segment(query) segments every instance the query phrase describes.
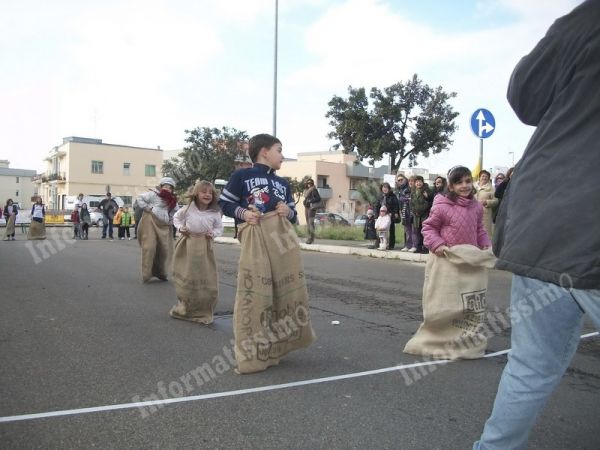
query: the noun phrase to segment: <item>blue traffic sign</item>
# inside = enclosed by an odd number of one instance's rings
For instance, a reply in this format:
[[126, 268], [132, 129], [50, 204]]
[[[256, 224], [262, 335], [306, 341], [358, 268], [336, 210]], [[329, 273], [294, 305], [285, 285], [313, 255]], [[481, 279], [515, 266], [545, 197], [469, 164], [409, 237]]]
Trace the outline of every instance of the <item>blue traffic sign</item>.
[[471, 128], [473, 132], [477, 136], [482, 139], [489, 138], [493, 133], [495, 129], [495, 118], [489, 110], [481, 108], [476, 110], [471, 117]]

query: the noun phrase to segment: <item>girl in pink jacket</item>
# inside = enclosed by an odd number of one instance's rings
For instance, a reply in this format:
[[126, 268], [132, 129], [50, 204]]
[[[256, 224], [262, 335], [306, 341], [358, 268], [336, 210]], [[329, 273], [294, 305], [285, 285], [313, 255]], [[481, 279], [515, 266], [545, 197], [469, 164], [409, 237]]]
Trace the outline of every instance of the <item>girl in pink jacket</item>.
[[424, 221], [422, 231], [424, 238], [424, 245], [437, 256], [443, 256], [444, 248], [462, 244], [469, 244], [484, 249], [490, 247], [491, 243], [483, 223], [483, 209], [480, 203], [474, 199], [474, 191], [472, 177], [470, 170], [463, 166], [456, 166], [448, 172], [448, 191], [446, 195], [436, 195], [428, 219]]

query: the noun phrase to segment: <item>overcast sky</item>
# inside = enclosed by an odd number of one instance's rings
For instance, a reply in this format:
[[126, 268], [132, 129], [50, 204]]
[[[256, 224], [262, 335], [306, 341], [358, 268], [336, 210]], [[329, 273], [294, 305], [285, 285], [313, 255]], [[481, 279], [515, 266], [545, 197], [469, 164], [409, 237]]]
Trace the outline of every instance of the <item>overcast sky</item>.
[[[178, 149], [184, 146], [185, 128], [231, 126], [253, 134], [272, 131], [274, 0], [187, 0], [0, 1], [0, 159], [9, 159], [13, 168], [45, 170], [43, 158], [67, 136], [94, 137], [111, 144]], [[334, 142], [328, 140], [327, 104], [333, 95], [347, 96], [347, 86], [385, 87], [417, 74], [427, 83], [459, 94], [453, 101], [459, 127], [450, 151], [420, 160], [418, 166], [441, 172], [456, 164], [475, 165], [480, 143], [470, 130], [469, 117], [479, 106], [489, 108], [496, 117], [496, 133], [485, 141], [484, 166], [511, 165], [513, 152], [518, 160], [533, 129], [518, 122], [505, 100], [507, 81], [516, 62], [531, 50], [557, 16], [568, 13], [580, 0], [528, 0], [446, 1], [422, 0], [279, 0], [279, 47], [278, 134], [288, 158], [305, 151], [327, 151]]]

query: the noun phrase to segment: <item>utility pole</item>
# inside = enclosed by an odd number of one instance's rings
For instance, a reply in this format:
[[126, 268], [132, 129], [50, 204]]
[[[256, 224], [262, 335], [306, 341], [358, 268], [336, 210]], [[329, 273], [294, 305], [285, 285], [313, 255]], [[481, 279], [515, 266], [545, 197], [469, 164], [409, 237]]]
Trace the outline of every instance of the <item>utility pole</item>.
[[278, 0], [275, 0], [275, 25], [274, 48], [274, 70], [273, 93], [273, 136], [276, 136], [277, 132], [277, 76], [278, 54]]

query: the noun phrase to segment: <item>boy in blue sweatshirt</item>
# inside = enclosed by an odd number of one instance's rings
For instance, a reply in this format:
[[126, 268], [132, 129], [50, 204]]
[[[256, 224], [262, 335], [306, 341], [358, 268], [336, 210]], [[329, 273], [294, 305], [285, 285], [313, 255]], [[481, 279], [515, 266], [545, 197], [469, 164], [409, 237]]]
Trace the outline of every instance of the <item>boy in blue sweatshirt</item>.
[[241, 248], [234, 316], [235, 353], [238, 373], [258, 372], [278, 363], [280, 358], [291, 351], [306, 347], [314, 341], [315, 336], [310, 323], [307, 291], [298, 238], [290, 222], [295, 224], [297, 215], [291, 189], [289, 183], [274, 172], [281, 167], [283, 159], [281, 141], [275, 137], [267, 134], [259, 134], [250, 139], [248, 153], [254, 164], [251, 168], [241, 169], [233, 173], [219, 200], [219, 204], [224, 214], [241, 222], [239, 236]]
[[283, 159], [281, 142], [277, 138], [267, 134], [260, 134], [251, 138], [249, 145], [249, 155], [254, 164], [251, 168], [241, 169], [233, 173], [219, 200], [219, 205], [225, 215], [256, 226], [262, 215], [272, 211], [277, 211], [278, 215], [286, 217], [295, 224], [297, 214], [290, 186], [286, 180], [276, 175], [275, 171], [280, 169]]

